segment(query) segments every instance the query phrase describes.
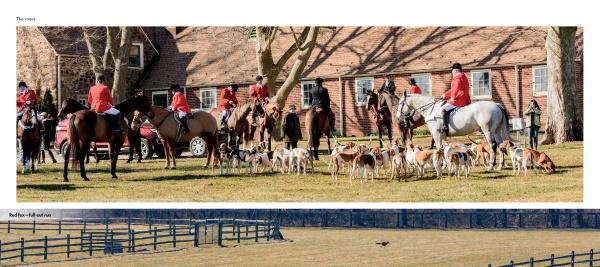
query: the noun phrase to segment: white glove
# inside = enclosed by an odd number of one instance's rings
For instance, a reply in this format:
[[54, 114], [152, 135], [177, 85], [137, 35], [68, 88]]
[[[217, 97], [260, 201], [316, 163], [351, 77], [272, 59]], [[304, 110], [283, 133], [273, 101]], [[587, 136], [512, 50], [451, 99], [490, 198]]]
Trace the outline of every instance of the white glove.
[[30, 99], [29, 101], [28, 99], [26, 102], [27, 105], [30, 105], [31, 103]]

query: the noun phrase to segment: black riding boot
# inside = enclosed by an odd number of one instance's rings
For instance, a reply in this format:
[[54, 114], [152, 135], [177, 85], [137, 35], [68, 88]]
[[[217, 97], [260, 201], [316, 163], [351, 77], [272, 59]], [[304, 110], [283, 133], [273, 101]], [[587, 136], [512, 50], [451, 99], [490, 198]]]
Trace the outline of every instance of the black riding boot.
[[182, 124], [182, 129], [183, 133], [188, 133], [189, 131], [188, 120], [187, 116], [182, 117], [184, 118], [180, 118], [180, 120]]
[[120, 126], [121, 116], [120, 112], [119, 114], [111, 116], [113, 117], [113, 130], [116, 132], [122, 132], [122, 130]]
[[443, 111], [443, 126], [442, 131], [448, 134], [449, 130], [449, 121], [450, 111]]
[[313, 154], [314, 160], [319, 160], [318, 151], [317, 149], [313, 148]]

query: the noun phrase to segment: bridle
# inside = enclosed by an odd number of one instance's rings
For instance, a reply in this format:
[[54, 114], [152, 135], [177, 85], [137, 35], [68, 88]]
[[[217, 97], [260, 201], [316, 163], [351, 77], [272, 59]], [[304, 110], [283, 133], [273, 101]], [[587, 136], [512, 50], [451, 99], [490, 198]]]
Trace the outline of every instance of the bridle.
[[412, 109], [409, 113], [405, 113], [402, 111], [405, 105], [406, 99], [408, 96], [409, 95], [405, 95], [400, 107], [400, 114], [401, 119], [404, 119], [412, 117], [416, 112], [417, 111], [424, 111], [430, 107], [436, 104], [439, 100], [435, 100], [431, 102], [416, 108]]

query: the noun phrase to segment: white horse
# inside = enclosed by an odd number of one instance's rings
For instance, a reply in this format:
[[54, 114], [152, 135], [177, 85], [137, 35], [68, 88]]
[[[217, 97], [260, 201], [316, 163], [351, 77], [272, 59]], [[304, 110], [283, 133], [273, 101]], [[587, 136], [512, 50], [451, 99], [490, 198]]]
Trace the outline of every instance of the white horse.
[[[508, 116], [504, 107], [499, 104], [492, 101], [476, 101], [471, 104], [453, 111], [454, 114], [450, 117], [448, 125], [449, 131], [448, 136], [462, 136], [470, 134], [476, 131], [482, 131], [487, 141], [492, 145], [493, 151], [496, 151], [497, 145], [501, 143], [505, 140], [513, 141], [509, 134], [508, 123]], [[425, 117], [426, 125], [431, 133], [437, 147], [441, 149], [442, 141], [447, 137], [445, 132], [439, 131], [443, 123], [441, 116], [441, 107], [444, 102], [437, 100], [433, 97], [421, 95], [408, 95], [405, 93], [398, 102], [399, 107], [396, 115], [399, 117], [410, 116], [416, 112], [420, 112]], [[495, 154], [491, 154], [491, 163], [487, 168], [488, 171], [493, 169], [496, 162]]]

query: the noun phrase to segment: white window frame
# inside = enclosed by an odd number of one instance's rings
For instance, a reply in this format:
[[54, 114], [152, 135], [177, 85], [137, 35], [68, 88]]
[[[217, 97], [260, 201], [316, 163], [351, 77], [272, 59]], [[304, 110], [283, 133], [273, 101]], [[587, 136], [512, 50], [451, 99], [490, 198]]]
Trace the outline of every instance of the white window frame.
[[[470, 95], [472, 99], [486, 100], [490, 100], [492, 99], [493, 91], [493, 86], [492, 79], [493, 81], [492, 74], [493, 74], [491, 69], [478, 69], [474, 70], [470, 70]], [[474, 80], [473, 75], [476, 73], [481, 73], [483, 72], [488, 72], [489, 74], [489, 95], [485, 95], [475, 96], [473, 92], [474, 86]]]
[[[76, 98], [79, 103], [84, 105], [85, 106], [89, 107], [88, 98], [88, 96], [84, 94], [78, 94]], [[82, 103], [83, 100], [86, 103]]]
[[130, 66], [127, 68], [136, 69], [140, 69], [144, 68], [144, 46], [143, 42], [132, 42], [131, 46], [139, 46], [140, 48], [140, 66]]
[[[304, 102], [305, 98], [304, 97], [304, 85], [307, 85], [312, 84], [314, 88], [315, 85], [316, 87], [316, 83], [313, 81], [301, 81], [301, 103], [302, 109], [308, 109], [311, 107], [311, 103], [308, 103], [307, 106]], [[309, 93], [310, 95], [310, 90]]]
[[169, 91], [167, 90], [162, 90], [158, 91], [153, 91], [152, 93], [151, 104], [155, 106], [159, 106], [155, 103], [154, 102], [154, 96], [157, 95], [161, 95], [163, 94], [167, 96], [167, 108], [170, 105], [169, 100]]
[[[418, 74], [413, 74], [412, 73], [411, 78], [415, 78], [425, 76], [427, 76], [429, 85], [429, 94], [425, 94], [422, 90], [422, 93], [423, 95], [432, 96], [432, 86], [431, 73], [416, 73]], [[423, 89], [422, 87], [421, 89]]]
[[371, 82], [371, 90], [374, 90], [374, 77], [356, 77], [355, 80], [354, 88], [355, 98], [355, 105], [358, 106], [366, 106], [367, 104], [367, 102], [359, 102], [358, 99], [358, 92], [357, 94], [358, 88], [358, 82], [363, 80], [367, 80]]
[[535, 70], [540, 69], [546, 69], [546, 79], [547, 79], [546, 83], [548, 86], [548, 74], [547, 65], [539, 65], [535, 66], [532, 66], [532, 70], [531, 74], [532, 80], [532, 90], [533, 96], [547, 96], [548, 88], [546, 88], [546, 91], [537, 92], [535, 89]]
[[[218, 105], [218, 101], [217, 88], [215, 87], [202, 87], [204, 88], [199, 88], [198, 94], [200, 103], [200, 105], [199, 109], [202, 110], [208, 110], [215, 109]], [[207, 108], [203, 108], [204, 97], [203, 97], [202, 93], [207, 91], [210, 92], [211, 92], [214, 97], [213, 104], [212, 106]]]

